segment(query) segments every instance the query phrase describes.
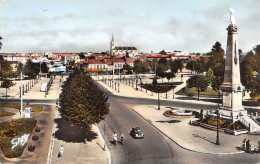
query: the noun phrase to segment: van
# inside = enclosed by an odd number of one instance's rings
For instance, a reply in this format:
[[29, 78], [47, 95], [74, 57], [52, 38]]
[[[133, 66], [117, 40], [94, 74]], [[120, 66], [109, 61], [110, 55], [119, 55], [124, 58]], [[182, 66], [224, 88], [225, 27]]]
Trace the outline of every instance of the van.
[[44, 92], [45, 92], [47, 88], [47, 83], [42, 83], [41, 90], [39, 91]]

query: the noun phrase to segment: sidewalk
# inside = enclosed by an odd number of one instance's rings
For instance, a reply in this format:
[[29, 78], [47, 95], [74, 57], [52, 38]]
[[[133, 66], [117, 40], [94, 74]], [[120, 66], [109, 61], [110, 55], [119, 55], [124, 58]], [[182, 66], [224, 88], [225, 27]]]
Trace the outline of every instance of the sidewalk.
[[[161, 110], [157, 110], [157, 106], [149, 105], [143, 105], [139, 106], [134, 106], [132, 109], [154, 126], [174, 141], [176, 144], [185, 149], [197, 152], [213, 154], [229, 154], [244, 153], [235, 149], [236, 147], [241, 146], [244, 138], [249, 139], [253, 149], [254, 148], [257, 147], [259, 139], [259, 135], [253, 135], [245, 134], [237, 136], [226, 134], [222, 132], [219, 133], [220, 145], [215, 145], [216, 139], [216, 131], [205, 129], [201, 127], [197, 126], [190, 125], [189, 121], [197, 120], [197, 118], [170, 118], [163, 115], [164, 111], [171, 110], [170, 107], [165, 106], [161, 106]], [[195, 110], [198, 112], [200, 110]]]
[[[221, 154], [230, 154], [243, 153], [236, 150], [236, 147], [241, 145], [244, 138], [250, 139], [252, 147], [257, 147], [259, 138], [258, 135], [250, 135], [246, 134], [238, 136], [229, 135], [224, 133], [220, 133], [220, 145], [215, 145], [216, 139], [216, 131], [208, 130], [200, 127], [189, 125], [189, 121], [197, 120], [194, 118], [170, 118], [163, 116], [164, 111], [169, 110], [171, 107], [161, 106], [161, 110], [157, 111], [157, 106], [145, 105], [147, 106], [137, 106], [133, 108], [133, 110], [161, 131], [175, 142], [181, 147], [193, 151], [206, 153]], [[143, 88], [141, 92], [139, 85], [138, 90], [134, 90], [136, 86], [134, 82], [133, 88], [131, 83], [126, 84], [121, 81], [118, 93], [118, 85], [117, 90], [108, 86], [104, 80], [106, 76], [103, 77], [103, 83], [101, 80], [103, 76], [99, 77], [98, 83], [101, 85], [114, 95], [128, 97], [139, 98], [143, 98], [158, 99], [157, 94], [152, 94], [147, 90], [148, 94]], [[160, 94], [160, 99], [165, 100], [183, 102], [187, 102], [197, 104], [210, 104], [214, 105], [216, 103], [202, 101], [192, 100], [178, 99], [178, 97], [184, 97], [182, 96], [175, 95], [175, 99], [172, 99], [173, 90], [167, 93], [170, 98], [166, 99], [164, 94]], [[186, 81], [190, 76], [184, 74], [183, 81], [184, 83], [180, 85], [175, 88], [174, 93], [180, 89], [186, 86]], [[148, 77], [142, 79], [143, 83], [152, 83], [151, 75], [151, 77], [147, 76]], [[175, 82], [181, 82], [181, 73], [175, 78], [172, 80]], [[250, 106], [250, 108], [260, 109], [259, 105], [255, 107]], [[116, 75], [115, 80], [118, 84], [118, 75]], [[97, 76], [91, 76], [96, 80], [97, 80]], [[126, 76], [127, 79], [131, 78], [131, 76]], [[166, 80], [163, 81], [166, 82]]]
[[[33, 117], [38, 121], [36, 125], [42, 129], [39, 133], [35, 132], [34, 134], [40, 137], [37, 141], [33, 141], [32, 138], [32, 134], [30, 137], [28, 141], [28, 143], [30, 143], [35, 146], [35, 151], [33, 152], [28, 151], [28, 144], [25, 148], [23, 153], [21, 157], [11, 159], [5, 158], [2, 153], [0, 156], [1, 162], [6, 163], [26, 163], [31, 164], [35, 163], [42, 164], [46, 164], [49, 150], [50, 142], [51, 134], [52, 136], [53, 121], [55, 117], [55, 106], [44, 106], [43, 111], [39, 113], [32, 113]], [[48, 118], [48, 120], [45, 119]]]
[[[127, 97], [140, 98], [154, 99], [157, 100], [158, 98], [158, 94], [147, 91], [144, 89], [141, 90], [140, 84], [140, 80], [138, 80], [138, 84], [137, 86], [138, 90], [136, 90], [136, 85], [134, 80], [133, 87], [131, 82], [129, 86], [128, 80], [127, 81], [127, 83], [123, 83], [123, 79], [120, 83], [119, 76], [120, 75], [114, 75], [114, 80], [117, 84], [116, 89], [109, 86], [109, 82], [106, 83], [106, 79], [112, 79], [112, 75], [99, 75], [98, 77], [96, 76], [92, 76], [93, 79], [98, 81], [100, 85], [101, 85], [114, 95]], [[187, 102], [197, 104], [207, 104], [216, 105], [216, 103], [212, 102], [210, 102], [202, 101], [203, 97], [200, 97], [201, 101], [199, 101], [195, 99], [190, 99], [189, 97], [182, 95], [176, 95], [175, 93], [181, 89], [186, 86], [186, 81], [191, 77], [190, 73], [179, 73], [176, 77], [170, 80], [170, 82], [181, 82], [181, 75], [183, 75], [182, 84], [177, 86], [174, 90], [170, 90], [167, 94], [167, 99], [165, 93], [160, 93], [160, 100], [174, 101], [177, 102]], [[143, 84], [148, 83], [152, 83], [152, 82], [154, 75], [149, 74], [144, 77], [141, 74]], [[260, 106], [243, 106], [246, 108], [250, 108], [259, 109], [260, 111]], [[135, 75], [125, 75], [126, 79], [131, 79], [131, 78], [135, 79]], [[247, 92], [245, 98], [244, 96], [244, 100], [248, 100], [249, 98], [248, 99], [249, 94]], [[165, 78], [164, 77], [163, 82], [167, 82], [169, 81]], [[120, 79], [122, 79], [125, 76], [123, 74]], [[119, 81], [119, 92], [118, 91], [118, 81]], [[158, 82], [162, 82], [161, 78], [160, 80], [159, 78]], [[173, 91], [174, 93], [174, 100], [173, 97]], [[102, 81], [103, 78], [103, 83]]]
[[[26, 92], [28, 93], [24, 92], [23, 99], [56, 99], [58, 98], [61, 91], [61, 86], [63, 81], [64, 82], [66, 80], [66, 76], [58, 76], [58, 74], [54, 80], [53, 79], [53, 84], [52, 84], [48, 93], [45, 98], [45, 92], [41, 92], [40, 90], [43, 83], [48, 83], [50, 79], [48, 78], [44, 78], [38, 79], [38, 83], [35, 84], [36, 80], [25, 80], [23, 81], [24, 85], [29, 85], [29, 82], [35, 81], [32, 83], [34, 83], [33, 87], [32, 87]], [[7, 99], [20, 99], [20, 90], [21, 82], [19, 79], [18, 81], [14, 81], [16, 84], [12, 87], [10, 87], [10, 90], [7, 90]], [[4, 88], [0, 88], [0, 99], [6, 99], [6, 89]]]
[[[56, 164], [71, 163], [76, 164], [80, 164], [84, 163], [89, 164], [102, 164], [109, 163], [109, 151], [107, 148], [105, 151], [103, 150], [104, 146], [104, 140], [99, 130], [97, 125], [92, 125], [92, 131], [97, 134], [96, 138], [92, 140], [87, 142], [87, 145], [82, 142], [74, 142], [76, 143], [71, 142], [67, 142], [62, 140], [58, 140], [56, 136], [54, 139], [54, 145], [52, 155], [51, 163]], [[67, 131], [70, 131], [69, 137], [68, 134], [64, 134], [65, 139], [66, 138], [71, 137], [76, 134], [77, 136], [78, 131], [70, 127], [68, 128], [66, 127]], [[59, 149], [62, 144], [64, 148], [64, 155], [60, 158], [58, 157]], [[57, 133], [58, 129], [56, 129]], [[60, 116], [57, 117], [60, 118]]]

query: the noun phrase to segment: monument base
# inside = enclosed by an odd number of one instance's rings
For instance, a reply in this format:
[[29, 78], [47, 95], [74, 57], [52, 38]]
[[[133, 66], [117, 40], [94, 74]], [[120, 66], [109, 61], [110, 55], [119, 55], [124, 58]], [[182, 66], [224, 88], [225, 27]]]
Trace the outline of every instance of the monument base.
[[221, 107], [219, 108], [220, 118], [229, 119], [227, 120], [232, 120], [233, 123], [241, 119], [239, 118], [242, 116], [247, 116], [247, 112], [243, 107], [239, 107], [232, 109], [227, 108], [223, 107]]

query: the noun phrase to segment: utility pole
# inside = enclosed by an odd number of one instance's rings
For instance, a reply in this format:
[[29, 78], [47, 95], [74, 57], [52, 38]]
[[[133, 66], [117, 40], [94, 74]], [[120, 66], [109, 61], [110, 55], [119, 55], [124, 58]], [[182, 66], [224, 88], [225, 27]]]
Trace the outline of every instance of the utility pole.
[[21, 71], [21, 88], [20, 86], [21, 90], [21, 103], [20, 116], [21, 117], [23, 118], [23, 82], [22, 77], [23, 79], [22, 69]]

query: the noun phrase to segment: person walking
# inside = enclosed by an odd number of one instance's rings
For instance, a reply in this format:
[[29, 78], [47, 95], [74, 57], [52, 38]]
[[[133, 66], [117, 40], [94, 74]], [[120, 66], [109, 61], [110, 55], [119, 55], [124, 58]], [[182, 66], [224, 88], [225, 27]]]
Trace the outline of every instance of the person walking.
[[246, 143], [246, 152], [251, 153], [251, 149], [250, 140], [247, 140]]
[[113, 140], [115, 145], [116, 145], [117, 139], [117, 135], [114, 131], [113, 136]]
[[246, 150], [246, 137], [242, 142], [242, 149], [245, 150]]
[[61, 145], [59, 151], [58, 157], [62, 157], [64, 153], [64, 149], [63, 145]]
[[123, 144], [125, 137], [123, 133], [120, 135], [121, 144], [122, 143]]

